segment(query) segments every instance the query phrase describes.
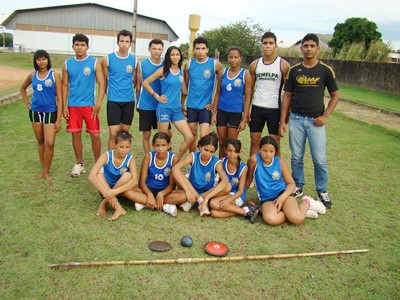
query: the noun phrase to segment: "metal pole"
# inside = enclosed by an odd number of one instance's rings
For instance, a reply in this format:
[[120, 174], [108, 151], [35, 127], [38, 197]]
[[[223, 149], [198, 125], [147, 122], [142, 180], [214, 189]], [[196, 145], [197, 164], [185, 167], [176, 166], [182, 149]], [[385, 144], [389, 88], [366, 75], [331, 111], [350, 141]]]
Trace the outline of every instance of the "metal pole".
[[132, 41], [131, 52], [134, 56], [136, 52], [136, 43], [137, 27], [136, 29], [137, 21], [137, 0], [134, 0], [133, 17], [132, 35]]

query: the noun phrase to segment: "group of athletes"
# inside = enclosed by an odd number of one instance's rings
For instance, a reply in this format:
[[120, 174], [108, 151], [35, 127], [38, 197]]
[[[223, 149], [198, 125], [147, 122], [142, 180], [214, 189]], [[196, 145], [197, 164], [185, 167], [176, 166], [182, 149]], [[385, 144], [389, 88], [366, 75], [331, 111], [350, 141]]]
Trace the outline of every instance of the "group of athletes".
[[[308, 34], [302, 39], [301, 49], [304, 61], [291, 67], [288, 62], [276, 54], [277, 44], [276, 35], [267, 31], [261, 38], [262, 57], [252, 62], [248, 71], [241, 67], [242, 57], [241, 48], [234, 46], [227, 50], [228, 67], [224, 68], [220, 62], [209, 57], [207, 40], [199, 36], [193, 43], [195, 57], [184, 64], [181, 50], [174, 46], [168, 48], [163, 59], [164, 44], [160, 39], [152, 39], [149, 44], [150, 58], [139, 61], [129, 51], [132, 44], [132, 33], [122, 29], [117, 36], [118, 50], [105, 56], [101, 62], [88, 54], [89, 40], [84, 34], [77, 34], [72, 38], [75, 56], [64, 61], [61, 78], [52, 68], [49, 54], [44, 50], [36, 50], [33, 60], [35, 71], [28, 75], [21, 87], [21, 95], [26, 105], [38, 144], [39, 156], [42, 168], [38, 177], [51, 181], [50, 166], [53, 158], [55, 135], [60, 130], [62, 116], [67, 120], [67, 132], [71, 133], [76, 162], [70, 174], [75, 177], [86, 172], [83, 162], [82, 126], [84, 121], [90, 136], [95, 163], [89, 174], [89, 180], [103, 197], [97, 215], [106, 215], [108, 206], [115, 210], [109, 220], [115, 220], [127, 213], [118, 200], [118, 195], [132, 200], [137, 211], [145, 208], [156, 209], [177, 217], [178, 207], [187, 212], [197, 203], [200, 216], [226, 217], [242, 215], [254, 223], [259, 213], [267, 224], [276, 225], [286, 222], [301, 224], [305, 218], [316, 218], [332, 206], [327, 189], [328, 174], [326, 159], [326, 141], [325, 124], [340, 98], [333, 70], [318, 59], [319, 41], [315, 34]], [[296, 198], [303, 196], [304, 176], [303, 159], [307, 137], [309, 142], [314, 165], [315, 181], [318, 200], [306, 195], [298, 202]], [[130, 153], [132, 136], [129, 132], [135, 109], [139, 114], [139, 129], [142, 133], [144, 154], [139, 175], [135, 158]], [[107, 95], [108, 151], [101, 154], [99, 113], [105, 93]], [[279, 141], [285, 134], [288, 121], [290, 129], [289, 142], [292, 155], [292, 173], [280, 157]], [[250, 157], [246, 163], [240, 159], [241, 145], [238, 135], [250, 124]], [[172, 123], [182, 135], [183, 139], [176, 154], [171, 151]], [[256, 187], [260, 206], [246, 199], [247, 189], [253, 185]], [[325, 110], [324, 91], [327, 86], [331, 98]], [[34, 90], [33, 96], [30, 102], [26, 90], [30, 84]], [[261, 137], [266, 123], [270, 136]], [[211, 125], [217, 125], [217, 134], [210, 131]], [[158, 129], [152, 139], [152, 129]], [[282, 88], [286, 92], [281, 100]]]

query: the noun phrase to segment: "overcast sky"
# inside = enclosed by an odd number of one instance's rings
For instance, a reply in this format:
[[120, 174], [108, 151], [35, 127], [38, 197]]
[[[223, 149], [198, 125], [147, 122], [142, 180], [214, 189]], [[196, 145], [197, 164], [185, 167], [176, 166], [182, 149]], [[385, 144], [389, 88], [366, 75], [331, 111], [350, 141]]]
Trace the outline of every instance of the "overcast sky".
[[[241, 21], [247, 18], [252, 18], [266, 29], [270, 29], [277, 35], [278, 41], [284, 41], [284, 45], [288, 46], [300, 39], [307, 33], [311, 32], [324, 34], [328, 33], [333, 34], [336, 23], [343, 23], [347, 18], [356, 17], [364, 17], [371, 21], [375, 22], [384, 42], [390, 41], [393, 49], [400, 49], [400, 0], [382, 0], [378, 1], [368, 0], [361, 1], [351, 0], [300, 1], [296, 0], [277, 1], [255, 0], [137, 0], [138, 14], [165, 20], [177, 34], [180, 38], [178, 44], [187, 42], [189, 37], [188, 18], [189, 14], [197, 14], [201, 16], [201, 26], [199, 31], [217, 28], [222, 25], [227, 25], [237, 21]], [[134, 0], [99, 0], [95, 1], [65, 0], [37, 0], [33, 1], [19, 0], [0, 0], [0, 21], [7, 18], [14, 10], [32, 8], [92, 2], [99, 4], [133, 12]]]

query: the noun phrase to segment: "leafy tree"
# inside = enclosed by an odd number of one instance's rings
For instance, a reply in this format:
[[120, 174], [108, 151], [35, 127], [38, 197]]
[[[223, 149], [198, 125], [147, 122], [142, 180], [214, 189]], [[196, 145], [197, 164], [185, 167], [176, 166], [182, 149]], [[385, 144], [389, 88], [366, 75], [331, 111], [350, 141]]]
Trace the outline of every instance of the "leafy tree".
[[[11, 33], [4, 33], [4, 39], [5, 47], [12, 47], [13, 45], [13, 37]], [[0, 35], [0, 47], [4, 47], [3, 44], [3, 33], [1, 30]]]
[[188, 57], [189, 49], [189, 43], [181, 43], [179, 46], [179, 47], [183, 54], [184, 58], [187, 58]]
[[366, 18], [353, 17], [348, 19], [343, 23], [337, 23], [334, 29], [333, 39], [329, 42], [329, 46], [333, 48], [335, 54], [340, 52], [343, 47], [348, 47], [354, 43], [363, 43], [367, 52], [370, 46], [373, 41], [381, 40], [381, 33], [377, 31], [377, 25], [373, 22], [366, 19]]
[[206, 38], [209, 44], [209, 55], [214, 57], [215, 49], [220, 50], [220, 59], [226, 59], [226, 51], [232, 46], [238, 46], [241, 48], [244, 59], [245, 62], [250, 58], [260, 55], [260, 41], [261, 37], [266, 30], [259, 24], [250, 18], [230, 24], [226, 26], [220, 26], [218, 29], [206, 30], [200, 35]]

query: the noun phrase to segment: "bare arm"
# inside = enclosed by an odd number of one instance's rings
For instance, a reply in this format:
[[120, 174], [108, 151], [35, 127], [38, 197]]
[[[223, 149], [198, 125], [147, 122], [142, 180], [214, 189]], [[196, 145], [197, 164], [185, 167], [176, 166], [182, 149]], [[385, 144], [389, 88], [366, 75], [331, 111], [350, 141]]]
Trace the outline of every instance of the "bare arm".
[[283, 179], [286, 183], [286, 187], [285, 191], [274, 201], [276, 209], [279, 211], [281, 210], [284, 203], [288, 198], [294, 191], [296, 186], [293, 178], [285, 162], [281, 159], [280, 158], [280, 163]]
[[54, 72], [54, 78], [56, 87], [56, 91], [57, 111], [57, 118], [55, 124], [55, 131], [58, 132], [61, 128], [61, 123], [63, 110], [62, 91], [62, 82], [59, 74], [55, 71]]
[[166, 95], [159, 95], [154, 91], [150, 85], [153, 82], [157, 79], [163, 77], [163, 67], [161, 67], [152, 74], [147, 78], [144, 80], [142, 84], [149, 94], [153, 96], [156, 100], [162, 103], [166, 103], [168, 99], [164, 96]]
[[96, 103], [93, 108], [92, 116], [94, 117], [98, 117], [104, 97], [105, 93], [105, 81], [104, 77], [103, 70], [100, 63], [96, 62], [95, 70], [96, 74], [96, 80], [99, 86], [98, 91], [98, 95]]
[[256, 60], [251, 63], [249, 70], [251, 81], [250, 87], [249, 87], [251, 91], [250, 98], [250, 100], [248, 104], [248, 118], [247, 122], [250, 122], [251, 118], [250, 112], [250, 108], [254, 94], [255, 85], [256, 79], [256, 74], [255, 72], [258, 60]]
[[66, 63], [64, 62], [62, 69], [62, 91], [63, 111], [63, 115], [65, 119], [69, 119], [69, 114], [67, 102], [69, 89], [69, 83], [68, 72], [66, 67]]
[[286, 125], [288, 122], [289, 109], [291, 104], [292, 94], [291, 92], [284, 91], [283, 99], [281, 105], [281, 113], [279, 127], [278, 131], [281, 137], [285, 137], [284, 136], [286, 133]]
[[251, 76], [249, 72], [245, 72], [245, 92], [244, 96], [243, 113], [242, 120], [238, 128], [238, 131], [242, 131], [246, 128], [246, 124], [249, 122], [250, 118], [250, 106], [252, 98], [254, 83]]
[[31, 107], [31, 105], [29, 101], [26, 89], [31, 85], [32, 81], [32, 77], [34, 76], [34, 71], [27, 76], [25, 80], [21, 86], [20, 91], [21, 95], [27, 109], [29, 110]]
[[216, 124], [216, 119], [219, 102], [220, 98], [221, 90], [221, 85], [223, 72], [217, 74], [217, 82], [216, 92], [214, 96], [213, 107], [212, 117], [211, 124], [214, 125]]
[[135, 84], [136, 96], [137, 100], [139, 95], [139, 94], [142, 84], [143, 76], [142, 78], [142, 73], [140, 65], [140, 63], [138, 63], [137, 65], [136, 76]]
[[328, 120], [329, 117], [334, 110], [337, 105], [339, 101], [339, 90], [337, 90], [335, 91], [330, 93], [330, 96], [331, 98], [325, 111], [320, 117], [314, 119], [314, 124], [318, 126], [322, 126], [326, 124]]
[[256, 165], [257, 160], [256, 155], [257, 154], [253, 154], [248, 160], [247, 163], [248, 168], [247, 175], [246, 183], [245, 185], [247, 189], [248, 189], [253, 180], [254, 172]]
[[103, 59], [101, 64], [104, 78], [104, 88], [105, 92], [107, 92], [108, 84], [108, 57], [106, 54]]

